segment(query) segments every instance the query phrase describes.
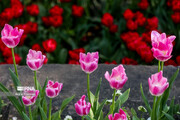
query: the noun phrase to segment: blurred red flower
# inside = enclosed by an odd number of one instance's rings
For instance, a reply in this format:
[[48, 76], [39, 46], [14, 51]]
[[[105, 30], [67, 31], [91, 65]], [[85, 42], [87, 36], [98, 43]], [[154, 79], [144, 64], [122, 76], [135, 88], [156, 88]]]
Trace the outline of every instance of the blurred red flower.
[[137, 65], [138, 64], [137, 61], [136, 61], [133, 59], [126, 57], [125, 56], [122, 60], [121, 64], [132, 65]]
[[176, 57], [176, 61], [179, 67], [180, 65], [180, 55]]
[[9, 21], [14, 17], [13, 10], [12, 8], [5, 8], [1, 14], [0, 15], [3, 19]]
[[147, 63], [153, 62], [151, 61], [154, 59], [153, 54], [150, 47], [148, 46], [146, 47], [144, 47], [142, 48], [137, 51], [139, 55], [140, 55], [142, 60], [143, 60]]
[[70, 56], [68, 64], [79, 64], [79, 54], [81, 53], [85, 53], [85, 49], [83, 48], [77, 48], [79, 49], [69, 50], [69, 58]]
[[32, 22], [30, 21], [25, 24], [27, 25], [29, 29], [29, 33], [33, 34], [37, 33], [38, 29], [38, 24], [36, 22]]
[[175, 11], [179, 11], [180, 13], [180, 0], [173, 0], [172, 3], [172, 10]]
[[124, 42], [128, 43], [133, 41], [140, 36], [139, 35], [137, 32], [133, 32], [129, 31], [130, 32], [122, 33], [120, 36], [120, 37]]
[[41, 18], [43, 22], [46, 26], [50, 26], [51, 24], [49, 20], [49, 17], [45, 17], [45, 16]]
[[178, 24], [179, 22], [180, 24], [180, 12], [175, 12], [175, 13], [171, 15], [171, 17], [174, 23]]
[[0, 51], [5, 51], [3, 50], [7, 47], [6, 46], [2, 41], [0, 37]]
[[22, 46], [23, 45], [26, 38], [27, 38], [27, 34], [23, 34], [21, 37], [20, 42], [18, 45], [18, 46]]
[[143, 41], [148, 42], [146, 43], [151, 43], [151, 32], [144, 32], [146, 33], [142, 33], [142, 37]]
[[153, 18], [148, 18], [147, 21], [146, 29], [151, 31], [152, 30], [156, 30], [158, 27], [158, 18], [156, 17], [151, 17]]
[[126, 25], [128, 29], [134, 31], [132, 30], [137, 30], [138, 27], [137, 22], [136, 22], [132, 20], [128, 20], [126, 23]]
[[2, 52], [2, 55], [5, 57], [11, 57], [12, 55], [11, 49], [7, 47], [5, 47]]
[[52, 39], [49, 39], [45, 41], [42, 42], [43, 48], [44, 48], [46, 52], [54, 52], [56, 50], [57, 44], [56, 40], [55, 40], [51, 38]]
[[61, 16], [51, 16], [49, 17], [50, 25], [51, 25], [55, 27], [58, 27], [62, 25], [63, 21], [63, 17]]
[[101, 19], [101, 23], [107, 27], [111, 27], [109, 26], [113, 25], [113, 20], [114, 20], [111, 14], [107, 13], [105, 13]]
[[126, 20], [129, 20], [133, 19], [134, 15], [134, 14], [130, 9], [126, 9], [123, 14], [123, 15]]
[[116, 64], [118, 63], [114, 60], [111, 62], [106, 61], [105, 64]]
[[118, 30], [118, 25], [112, 24], [114, 25], [111, 25], [109, 29], [111, 31], [109, 32], [116, 33]]
[[140, 4], [139, 2], [138, 4], [139, 8], [143, 10], [146, 10], [147, 9], [149, 5], [148, 0], [141, 0]]
[[[16, 64], [20, 64], [22, 58], [17, 54], [15, 54], [15, 58]], [[5, 60], [7, 64], [13, 64], [13, 57], [11, 56], [9, 57]]]
[[72, 61], [73, 60], [79, 61], [79, 56], [80, 52], [83, 53], [85, 53], [85, 49], [83, 48], [77, 48], [79, 49], [69, 50], [69, 55]]
[[33, 16], [37, 16], [39, 13], [39, 9], [38, 5], [34, 4], [30, 5], [26, 7], [28, 13]]
[[21, 16], [24, 10], [24, 8], [22, 4], [21, 3], [19, 4], [12, 5], [12, 10], [15, 18], [17, 18]]
[[137, 37], [137, 38], [132, 40], [131, 42], [127, 43], [127, 47], [131, 50], [136, 51], [137, 47], [137, 46], [141, 45], [141, 42], [142, 38], [141, 37]]
[[50, 12], [51, 16], [57, 15], [61, 16], [59, 15], [62, 15], [63, 11], [63, 8], [61, 8], [57, 5], [55, 5], [55, 6], [51, 8], [49, 12]]
[[37, 43], [32, 46], [32, 50], [38, 51], [42, 51], [42, 50], [41, 46]]
[[177, 65], [174, 60], [170, 59], [163, 64], [166, 66], [171, 65], [176, 66], [177, 66]]
[[146, 20], [146, 19], [142, 13], [138, 11], [135, 13], [135, 21], [138, 25], [139, 26], [143, 26], [145, 24]]
[[68, 63], [69, 64], [75, 64], [79, 65], [79, 61], [70, 59]]
[[72, 15], [77, 17], [81, 17], [82, 16], [84, 12], [84, 8], [80, 6], [74, 5], [72, 5]]

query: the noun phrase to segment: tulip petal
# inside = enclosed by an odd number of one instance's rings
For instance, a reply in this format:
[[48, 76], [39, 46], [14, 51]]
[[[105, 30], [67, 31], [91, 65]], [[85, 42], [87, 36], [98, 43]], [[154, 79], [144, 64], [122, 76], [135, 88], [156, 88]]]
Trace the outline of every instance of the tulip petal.
[[53, 98], [56, 97], [56, 94], [54, 89], [50, 88], [46, 88], [46, 94], [49, 98]]
[[175, 40], [176, 36], [172, 35], [173, 36], [170, 36], [166, 39], [168, 39], [172, 42]]

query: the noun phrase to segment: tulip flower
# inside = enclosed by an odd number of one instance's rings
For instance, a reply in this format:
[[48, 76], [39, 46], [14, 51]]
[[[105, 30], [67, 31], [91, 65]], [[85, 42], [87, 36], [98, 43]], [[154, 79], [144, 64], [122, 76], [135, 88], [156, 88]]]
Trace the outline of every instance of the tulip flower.
[[5, 24], [5, 25], [2, 31], [1, 32], [1, 37], [2, 41], [8, 48], [12, 48], [16, 47], [19, 43], [22, 35], [24, 31], [23, 29], [19, 29], [19, 31], [17, 27], [16, 26], [13, 30], [13, 27], [11, 25]]
[[91, 107], [91, 103], [90, 105], [89, 101], [86, 105], [85, 97], [87, 96], [83, 95], [80, 100], [75, 103], [75, 107], [76, 113], [80, 116], [88, 115]]
[[4, 44], [9, 48], [11, 48], [13, 60], [15, 71], [17, 78], [18, 76], [18, 74], [16, 64], [14, 52], [14, 49], [13, 48], [17, 46], [19, 43], [22, 35], [24, 31], [25, 30], [19, 29], [19, 31], [17, 27], [16, 26], [13, 30], [13, 27], [11, 25], [5, 24], [5, 25], [2, 31], [1, 32], [1, 39]]
[[154, 31], [151, 32], [152, 49], [153, 55], [157, 60], [165, 62], [163, 61], [165, 61], [169, 60], [172, 56], [171, 54], [173, 49], [173, 45], [172, 43], [176, 37], [177, 36], [171, 35], [173, 36], [166, 37], [166, 34], [165, 33], [159, 34], [158, 32]]
[[120, 65], [112, 69], [112, 71], [111, 76], [108, 71], [106, 71], [105, 76], [105, 77], [108, 81], [110, 84], [111, 88], [118, 90], [122, 88], [128, 79], [126, 75], [125, 70], [123, 66], [124, 65]]
[[53, 81], [49, 80], [46, 88], [46, 94], [49, 98], [53, 98], [59, 95], [60, 92], [63, 86], [63, 84], [61, 83], [56, 82], [54, 83]]
[[113, 115], [111, 114], [108, 116], [109, 120], [128, 120], [125, 112], [121, 109], [120, 108], [119, 113], [115, 113], [113, 118]]
[[98, 52], [89, 53], [88, 51], [87, 55], [83, 53], [80, 53], [80, 60], [79, 58], [80, 65], [83, 71], [89, 74], [96, 70], [98, 66], [98, 62], [99, 58]]
[[[25, 92], [25, 93], [29, 95], [25, 96], [22, 97], [22, 98], [24, 105], [29, 106], [35, 103], [36, 100], [38, 96], [39, 92], [39, 90], [34, 90], [36, 91], [30, 90]], [[34, 94], [36, 95], [33, 95]]]
[[152, 95], [155, 96], [161, 96], [168, 87], [169, 85], [168, 81], [167, 83], [167, 78], [166, 78], [161, 75], [163, 75], [163, 71], [161, 71], [157, 73], [152, 75], [151, 78], [148, 79], [149, 86], [149, 90]]
[[44, 54], [43, 56], [41, 51], [37, 51], [30, 49], [28, 54], [27, 57], [26, 62], [29, 67], [32, 71], [36, 71], [40, 69], [41, 68], [46, 57]]
[[61, 83], [56, 82], [54, 83], [53, 81], [49, 80], [47, 84], [46, 91], [46, 97], [47, 95], [50, 99], [49, 110], [49, 116], [48, 120], [51, 120], [51, 112], [52, 102], [52, 98], [53, 98], [59, 95], [60, 92], [63, 86], [63, 84]]
[[88, 51], [87, 55], [83, 53], [80, 53], [80, 60], [79, 58], [80, 65], [82, 69], [86, 74], [87, 72], [87, 90], [89, 101], [91, 104], [93, 103], [91, 103], [90, 92], [90, 83], [89, 74], [96, 70], [98, 66], [99, 54], [98, 52], [89, 53]]

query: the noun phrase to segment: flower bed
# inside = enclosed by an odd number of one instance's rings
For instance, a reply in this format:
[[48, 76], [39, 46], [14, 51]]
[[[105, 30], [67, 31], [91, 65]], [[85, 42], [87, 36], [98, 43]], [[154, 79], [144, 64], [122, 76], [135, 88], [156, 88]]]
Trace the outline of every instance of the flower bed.
[[[55, 98], [54, 99], [52, 105], [52, 111], [53, 113], [58, 110], [61, 104], [63, 99], [71, 96], [75, 94], [76, 95], [74, 99], [70, 103], [65, 111], [63, 112], [62, 117], [63, 118], [67, 115], [71, 115], [73, 118], [73, 120], [78, 120], [80, 119], [76, 113], [74, 106], [74, 103], [83, 95], [81, 94], [86, 94], [86, 74], [81, 70], [80, 66], [74, 65], [65, 65], [51, 64], [49, 65], [44, 65], [42, 69], [38, 72], [38, 76], [37, 77], [41, 85], [42, 84], [43, 84], [45, 79], [47, 77], [52, 80], [58, 81], [63, 83], [63, 88], [60, 94], [60, 95]], [[141, 112], [136, 109], [139, 107], [137, 106], [143, 105], [144, 107], [144, 104], [140, 95], [140, 83], [142, 83], [146, 96], [150, 102], [151, 105], [153, 101], [153, 98], [149, 92], [148, 83], [147, 81], [149, 77], [152, 74], [156, 71], [157, 71], [157, 66], [133, 66], [129, 65], [131, 66], [124, 66], [126, 70], [127, 75], [129, 79], [122, 90], [122, 92], [123, 92], [129, 88], [131, 88], [129, 98], [128, 100], [123, 106], [128, 109], [129, 112], [132, 107], [137, 111], [138, 115], [139, 117], [141, 113]], [[90, 88], [93, 93], [94, 93], [98, 84], [99, 78], [102, 77], [102, 83], [100, 91], [100, 101], [101, 101], [106, 98], [108, 99], [112, 99], [112, 95], [113, 91], [109, 86], [109, 84], [107, 80], [103, 77], [105, 72], [107, 71], [111, 72], [111, 69], [116, 66], [114, 65], [107, 65], [103, 64], [105, 65], [99, 65], [98, 69], [90, 76], [91, 81], [90, 84], [91, 84]], [[25, 86], [32, 86], [34, 85], [33, 80], [33, 74], [30, 69], [26, 66], [18, 66], [19, 74], [20, 79], [22, 84]], [[12, 82], [8, 68], [14, 69], [12, 65], [3, 65], [1, 66], [0, 67], [0, 74], [3, 76], [0, 76], [0, 80], [6, 87], [11, 88], [14, 92], [14, 88], [11, 87]], [[171, 99], [174, 95], [175, 97], [175, 102], [176, 104], [180, 103], [180, 99], [179, 98], [180, 94], [179, 89], [180, 91], [180, 76], [179, 74], [177, 78], [175, 81], [171, 92], [170, 97]], [[168, 66], [169, 67], [164, 67], [164, 76], [168, 78], [169, 79], [177, 69], [176, 67]], [[10, 116], [18, 116], [18, 114], [16, 110], [14, 110], [12, 105], [10, 111]], [[143, 117], [148, 117], [148, 115], [143, 113]], [[105, 107], [105, 111], [108, 112], [108, 107]]]
[[[164, 64], [167, 65], [173, 65], [175, 66], [180, 65], [180, 58], [179, 54], [180, 46], [180, 36], [179, 32], [180, 18], [180, 13], [179, 0], [129, 0], [112, 0], [104, 2], [103, 0], [90, 0], [86, 1], [64, 0], [59, 0], [53, 1], [45, 0], [41, 1], [37, 0], [29, 0], [25, 1], [21, 0], [0, 0], [0, 29], [4, 28], [5, 22], [25, 30], [15, 53], [17, 64], [26, 64], [25, 58], [29, 48], [41, 51], [47, 56], [45, 63], [60, 63], [79, 64], [78, 60], [79, 58], [79, 52], [92, 51], [99, 51], [100, 55], [101, 63], [124, 64], [156, 64], [150, 48], [151, 48], [150, 41], [150, 33], [152, 30], [156, 30], [167, 33], [167, 35], [174, 34], [177, 38], [173, 43], [175, 46], [173, 52], [173, 57]], [[5, 47], [0, 39], [0, 64], [12, 64], [11, 50]]]

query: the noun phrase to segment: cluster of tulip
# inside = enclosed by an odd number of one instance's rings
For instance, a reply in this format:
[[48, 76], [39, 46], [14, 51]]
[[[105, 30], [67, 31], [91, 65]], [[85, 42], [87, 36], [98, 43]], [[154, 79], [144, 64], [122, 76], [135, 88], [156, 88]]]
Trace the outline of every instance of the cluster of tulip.
[[[85, 100], [85, 95], [82, 96], [80, 100], [75, 103], [75, 109], [78, 115], [83, 117], [81, 119], [96, 120], [126, 120], [130, 119], [130, 117], [125, 109], [121, 107], [123, 103], [127, 100], [129, 95], [130, 89], [127, 90], [116, 99], [117, 90], [121, 90], [128, 79], [126, 74], [125, 69], [122, 64], [112, 69], [111, 76], [107, 70], [104, 76], [107, 80], [114, 91], [111, 105], [108, 113], [106, 117], [103, 116], [103, 107], [107, 101], [106, 99], [101, 103], [98, 102], [101, 82], [101, 79], [100, 81], [95, 94], [91, 93], [90, 88], [90, 75], [98, 68], [99, 54], [98, 52], [88, 53], [87, 54], [83, 53], [80, 53], [79, 61], [82, 69], [87, 75], [87, 93], [89, 101], [87, 104]], [[169, 107], [166, 104], [172, 84], [178, 74], [179, 70], [173, 75], [172, 79], [168, 82], [167, 78], [163, 77], [163, 68], [164, 62], [172, 57], [171, 53], [172, 53], [173, 46], [172, 42], [177, 37], [173, 36], [166, 37], [165, 33], [160, 34], [156, 31], [152, 31], [151, 34], [152, 48], [153, 56], [159, 61], [158, 68], [158, 73], [153, 74], [148, 80], [149, 86], [149, 91], [154, 98], [152, 110], [145, 96], [141, 84], [141, 93], [151, 120], [164, 120], [167, 118], [173, 120], [173, 115], [179, 111], [174, 104]], [[36, 78], [37, 71], [41, 68], [46, 57], [40, 51], [30, 50], [27, 56], [26, 62], [28, 66], [34, 73], [34, 81], [36, 90], [32, 91], [33, 90], [26, 91], [26, 93], [34, 93], [34, 95], [30, 95], [19, 97], [20, 103], [18, 101], [15, 97], [9, 96], [8, 98], [19, 112], [23, 119], [27, 120], [40, 119], [39, 117], [36, 117], [37, 113], [33, 113], [36, 115], [32, 115], [31, 109], [31, 105], [36, 103], [37, 109], [39, 113], [42, 120], [57, 120], [61, 119], [61, 114], [64, 109], [69, 102], [75, 97], [73, 96], [64, 100], [62, 103], [60, 110], [52, 115], [51, 112], [52, 102], [52, 98], [58, 96], [63, 86], [63, 83], [55, 82], [50, 80], [45, 82], [43, 89]], [[23, 30], [18, 30], [18, 27], [14, 28], [7, 23], [1, 33], [1, 38], [4, 44], [8, 47], [12, 49], [12, 53], [14, 62], [15, 71], [16, 75], [10, 70], [13, 81], [15, 84], [16, 88], [20, 83], [16, 66], [16, 62], [14, 57], [13, 48], [17, 46], [23, 33]], [[49, 114], [47, 118], [47, 109], [46, 96], [50, 98], [49, 109]], [[8, 89], [6, 88], [0, 83], [0, 90], [6, 93]], [[29, 106], [29, 117], [24, 113], [26, 113], [24, 105]], [[141, 118], [138, 118], [133, 108], [132, 111], [133, 117], [137, 120], [141, 120]], [[170, 114], [169, 111], [173, 110], [174, 112]]]

